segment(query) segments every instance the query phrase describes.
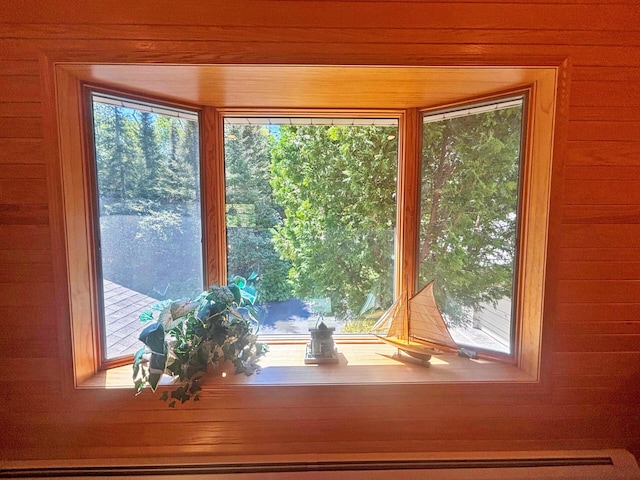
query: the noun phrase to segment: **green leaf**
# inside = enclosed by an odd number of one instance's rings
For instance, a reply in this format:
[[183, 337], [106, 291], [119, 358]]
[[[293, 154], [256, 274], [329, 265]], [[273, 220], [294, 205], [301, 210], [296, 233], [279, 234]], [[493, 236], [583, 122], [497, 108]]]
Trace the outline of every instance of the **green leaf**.
[[171, 303], [164, 308], [164, 309], [160, 311], [157, 322], [163, 326], [167, 330], [171, 329], [173, 324], [173, 316], [171, 312]]
[[242, 295], [240, 287], [236, 284], [230, 284], [228, 288], [230, 288], [229, 289], [233, 295], [233, 299], [238, 306], [241, 303], [242, 299]]
[[171, 304], [171, 300], [168, 299], [161, 302], [159, 302], [154, 305], [153, 305], [152, 309], [157, 311], [161, 311], [167, 308]]
[[133, 380], [135, 381], [137, 378], [139, 374], [141, 369], [140, 366], [143, 359], [143, 356], [146, 350], [144, 347], [143, 347], [136, 352], [134, 356], [133, 369]]
[[213, 301], [221, 303], [224, 305], [229, 305], [235, 300], [235, 296], [228, 287], [211, 286], [206, 298]]
[[150, 358], [150, 362], [149, 367], [151, 373], [155, 373], [160, 374], [164, 373], [165, 368], [167, 360], [167, 356], [163, 354], [152, 353]]
[[164, 338], [165, 332], [162, 324], [156, 322], [143, 329], [139, 336], [139, 340], [143, 342], [153, 352], [161, 354], [164, 354], [166, 350], [166, 346]]
[[194, 381], [188, 390], [190, 394], [194, 394], [198, 392], [202, 389], [198, 383]]
[[199, 302], [194, 302], [187, 300], [179, 300], [171, 303], [170, 309], [173, 319], [178, 319], [182, 317], [195, 310], [199, 306]]
[[184, 387], [180, 387], [176, 389], [171, 393], [171, 398], [175, 399], [180, 400], [181, 403], [184, 403], [189, 400], [191, 396], [188, 394]]
[[148, 382], [153, 392], [157, 391], [156, 390], [161, 377], [161, 374], [155, 373], [150, 373], [149, 376]]
[[252, 305], [254, 304], [257, 298], [257, 293], [256, 289], [250, 286], [247, 286], [246, 288], [241, 291], [242, 298], [246, 300]]
[[144, 323], [145, 322], [152, 321], [153, 319], [153, 311], [150, 309], [148, 309], [144, 311], [139, 315], [139, 320]]
[[136, 390], [136, 396], [140, 394], [144, 387], [145, 383], [145, 381], [141, 379], [139, 379], [134, 381], [134, 385]]

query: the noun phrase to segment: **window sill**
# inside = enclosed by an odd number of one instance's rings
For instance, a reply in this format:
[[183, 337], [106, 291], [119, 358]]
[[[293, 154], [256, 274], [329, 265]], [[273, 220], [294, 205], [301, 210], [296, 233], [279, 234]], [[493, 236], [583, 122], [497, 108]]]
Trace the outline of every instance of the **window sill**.
[[[405, 362], [392, 358], [397, 349], [385, 344], [365, 344], [337, 343], [339, 360], [339, 364], [305, 365], [303, 361], [305, 348], [303, 343], [297, 344], [270, 344], [270, 350], [260, 363], [262, 369], [260, 373], [250, 376], [229, 374], [206, 378], [203, 388], [217, 388], [227, 385], [356, 385], [379, 384], [450, 384], [499, 383], [536, 384], [536, 380], [513, 365], [485, 359], [472, 360], [449, 353], [432, 358], [430, 367], [425, 367], [410, 360]], [[131, 365], [123, 366], [99, 372], [80, 386], [80, 388], [133, 388], [131, 377]]]

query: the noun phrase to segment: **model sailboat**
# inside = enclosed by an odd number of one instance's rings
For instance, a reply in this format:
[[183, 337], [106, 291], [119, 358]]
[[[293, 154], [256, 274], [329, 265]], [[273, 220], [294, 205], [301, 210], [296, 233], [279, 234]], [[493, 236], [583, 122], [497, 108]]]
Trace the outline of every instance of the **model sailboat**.
[[458, 351], [459, 347], [453, 339], [450, 334], [435, 300], [433, 292], [433, 280], [423, 288], [423, 289], [409, 300], [406, 294], [400, 296], [388, 310], [383, 314], [370, 331], [379, 338], [411, 356], [425, 362], [429, 360], [432, 355], [442, 354], [444, 350]]

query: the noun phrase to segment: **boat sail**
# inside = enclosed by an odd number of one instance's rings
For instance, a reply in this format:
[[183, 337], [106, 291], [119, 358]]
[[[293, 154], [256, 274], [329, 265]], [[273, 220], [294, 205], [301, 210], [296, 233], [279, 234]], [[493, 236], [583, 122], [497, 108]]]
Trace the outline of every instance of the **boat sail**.
[[383, 314], [369, 332], [413, 357], [426, 362], [434, 355], [442, 354], [444, 350], [458, 351], [459, 347], [450, 335], [441, 313], [436, 303], [433, 292], [433, 280], [424, 288], [409, 300], [406, 293], [400, 296], [387, 311]]

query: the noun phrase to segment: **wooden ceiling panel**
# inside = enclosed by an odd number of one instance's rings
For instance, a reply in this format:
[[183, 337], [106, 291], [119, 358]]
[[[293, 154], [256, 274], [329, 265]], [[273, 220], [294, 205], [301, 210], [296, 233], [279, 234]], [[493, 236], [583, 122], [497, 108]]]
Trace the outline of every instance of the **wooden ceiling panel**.
[[188, 103], [220, 107], [327, 108], [406, 108], [442, 105], [466, 98], [478, 97], [530, 85], [542, 75], [554, 69], [547, 67], [393, 67], [264, 65], [219, 65], [65, 64], [62, 68], [80, 79], [107, 86]]

